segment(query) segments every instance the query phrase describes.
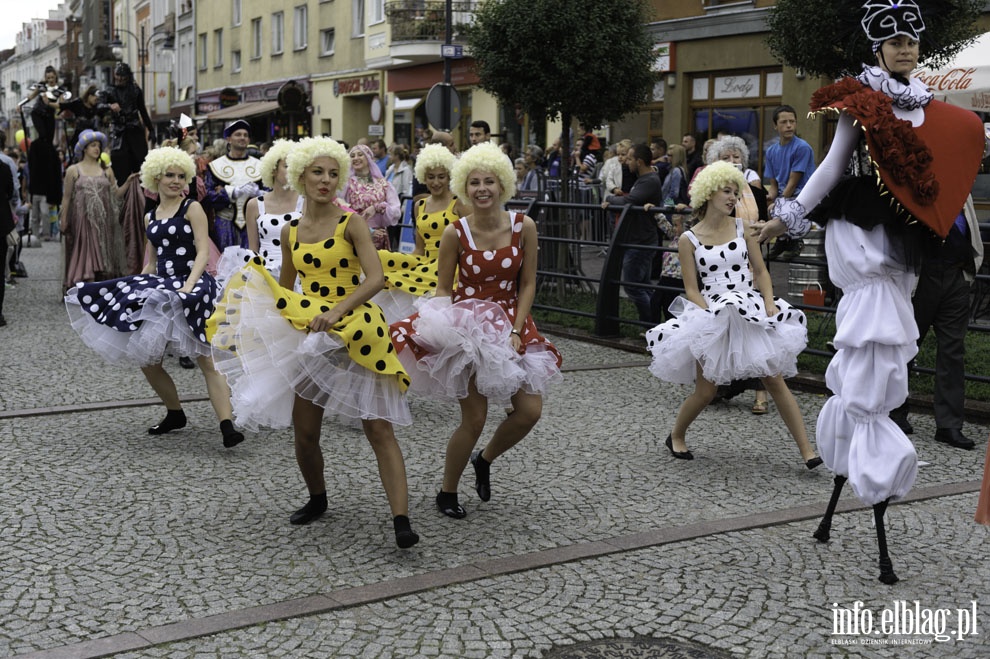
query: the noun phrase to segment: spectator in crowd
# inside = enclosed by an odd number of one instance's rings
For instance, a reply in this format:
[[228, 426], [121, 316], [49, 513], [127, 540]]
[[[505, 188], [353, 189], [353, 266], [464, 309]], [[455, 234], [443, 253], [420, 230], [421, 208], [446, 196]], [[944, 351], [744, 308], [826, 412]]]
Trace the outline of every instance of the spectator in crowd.
[[[767, 181], [768, 203], [773, 204], [778, 198], [791, 199], [798, 196], [815, 170], [814, 154], [811, 146], [804, 140], [796, 136], [797, 122], [794, 107], [783, 105], [775, 109], [773, 115], [773, 123], [779, 139], [765, 151], [764, 177]], [[787, 261], [799, 255], [804, 245], [802, 240], [779, 236], [769, 254], [770, 259], [782, 257]]]
[[455, 157], [458, 153], [453, 136], [448, 132], [438, 131], [433, 133], [429, 143], [434, 144], [439, 144], [447, 148]]
[[670, 146], [668, 154], [670, 169], [662, 185], [662, 197], [664, 206], [673, 206], [679, 211], [689, 206], [690, 200], [688, 194], [688, 178], [685, 148], [676, 144]]
[[652, 140], [650, 146], [652, 157], [652, 166], [657, 172], [662, 182], [664, 181], [670, 169], [670, 159], [668, 155], [668, 145], [665, 139], [658, 137]]
[[[0, 165], [0, 273], [4, 272], [6, 267], [8, 250], [11, 245], [10, 237], [15, 237], [15, 241], [19, 241], [19, 237], [16, 237], [16, 226], [13, 213], [13, 202], [16, 187], [13, 176], [8, 168]], [[6, 326], [7, 322], [3, 314], [3, 308], [6, 285], [6, 277], [0, 277], [0, 323], [0, 327]]]
[[413, 169], [411, 164], [409, 152], [406, 146], [401, 144], [393, 144], [388, 150], [388, 166], [385, 172], [385, 176], [399, 195], [408, 198], [412, 196]]
[[517, 190], [521, 188], [527, 172], [525, 158], [517, 158], [514, 162], [514, 169], [516, 177], [516, 186]]
[[385, 141], [381, 139], [377, 139], [370, 142], [369, 146], [370, 146], [374, 159], [374, 161], [383, 175], [386, 174], [389, 162], [389, 152]]
[[685, 150], [686, 156], [686, 169], [688, 176], [688, 182], [693, 179], [697, 170], [704, 165], [703, 158], [703, 149], [698, 149], [697, 140], [693, 134], [689, 133], [683, 136], [681, 144]]
[[612, 195], [623, 195], [627, 190], [623, 190], [623, 169], [629, 149], [632, 145], [631, 139], [624, 139], [612, 145], [615, 150], [615, 157], [606, 159], [600, 172], [600, 176], [603, 184], [603, 198]]
[[[603, 209], [615, 205], [642, 206], [647, 203], [659, 206], [662, 202], [661, 183], [657, 174], [651, 166], [652, 156], [647, 144], [634, 144], [627, 154], [627, 164], [637, 175], [636, 181], [627, 195], [611, 195], [602, 204]], [[651, 281], [654, 250], [647, 249], [627, 248], [623, 258], [622, 280], [628, 282], [647, 283]], [[626, 242], [648, 247], [658, 245], [658, 231], [651, 213], [640, 210], [630, 210], [623, 221], [630, 223], [631, 229], [626, 235]], [[649, 290], [627, 283], [624, 290], [636, 307], [641, 321], [654, 322]]]
[[525, 151], [524, 161], [526, 169], [525, 175], [519, 189], [523, 191], [538, 191], [540, 188], [540, 174], [542, 170], [542, 165], [543, 151], [538, 145], [529, 145]]
[[[957, 448], [969, 450], [975, 447], [974, 441], [962, 433], [965, 409], [965, 341], [970, 315], [970, 288], [983, 262], [983, 242], [971, 195], [949, 232], [947, 239], [936, 246], [931, 254], [921, 265], [912, 301], [919, 333], [918, 344], [923, 342], [929, 330], [933, 328], [936, 339], [936, 360], [934, 385], [935, 441]], [[907, 418], [908, 406], [906, 401], [889, 415], [907, 435], [914, 431]]]
[[491, 129], [489, 123], [483, 120], [476, 120], [471, 123], [469, 130], [469, 139], [472, 146], [481, 143], [489, 142], [491, 138]]

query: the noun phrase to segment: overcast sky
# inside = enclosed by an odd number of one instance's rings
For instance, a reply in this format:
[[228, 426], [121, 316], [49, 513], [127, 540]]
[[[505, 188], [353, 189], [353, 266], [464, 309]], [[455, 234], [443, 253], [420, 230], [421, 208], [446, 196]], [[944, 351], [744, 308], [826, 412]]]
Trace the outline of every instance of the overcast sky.
[[29, 21], [33, 18], [47, 18], [49, 9], [55, 9], [60, 4], [60, 0], [4, 0], [2, 14], [0, 18], [0, 50], [4, 50], [15, 46], [17, 33], [21, 30], [22, 24]]

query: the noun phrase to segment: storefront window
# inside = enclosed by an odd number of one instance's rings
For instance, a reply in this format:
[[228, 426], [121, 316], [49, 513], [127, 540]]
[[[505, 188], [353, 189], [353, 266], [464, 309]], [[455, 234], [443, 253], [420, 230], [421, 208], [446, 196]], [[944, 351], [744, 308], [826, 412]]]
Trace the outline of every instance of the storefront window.
[[763, 70], [708, 74], [693, 76], [691, 83], [691, 130], [699, 144], [720, 134], [726, 134], [742, 137], [749, 149], [749, 167], [758, 172], [762, 171], [763, 154], [766, 147], [777, 138], [772, 123], [772, 112], [780, 103], [780, 88], [781, 74], [779, 69]]

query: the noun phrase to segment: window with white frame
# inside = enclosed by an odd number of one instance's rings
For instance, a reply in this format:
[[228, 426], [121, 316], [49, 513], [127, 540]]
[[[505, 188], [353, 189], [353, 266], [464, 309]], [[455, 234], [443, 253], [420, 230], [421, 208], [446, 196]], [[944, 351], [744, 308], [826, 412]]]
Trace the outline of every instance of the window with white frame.
[[259, 17], [251, 20], [251, 58], [256, 59], [260, 58], [262, 54], [262, 34], [261, 27], [262, 19]]
[[333, 55], [335, 48], [335, 31], [332, 27], [328, 29], [324, 29], [320, 31], [320, 56], [326, 56]]
[[357, 37], [363, 36], [365, 32], [365, 0], [353, 0], [352, 17], [353, 22], [352, 29], [352, 36]]
[[272, 55], [282, 54], [284, 49], [284, 12], [279, 11], [272, 14], [271, 35], [272, 33]]
[[232, 25], [237, 26], [241, 25], [242, 21], [241, 0], [232, 0]]
[[294, 50], [301, 50], [306, 48], [308, 43], [308, 5], [299, 5], [294, 8], [293, 41]]
[[241, 50], [233, 50], [231, 60], [231, 71], [236, 73], [241, 71]]
[[199, 70], [206, 70], [208, 67], [208, 35], [205, 33], [201, 33], [198, 38], [199, 42], [199, 46], [198, 51], [200, 55], [199, 60]]
[[215, 55], [214, 68], [219, 68], [223, 66], [223, 30], [222, 28], [214, 30], [214, 37]]
[[384, 8], [385, 0], [370, 0], [369, 17], [369, 24], [372, 25], [384, 22], [385, 18], [385, 10]]

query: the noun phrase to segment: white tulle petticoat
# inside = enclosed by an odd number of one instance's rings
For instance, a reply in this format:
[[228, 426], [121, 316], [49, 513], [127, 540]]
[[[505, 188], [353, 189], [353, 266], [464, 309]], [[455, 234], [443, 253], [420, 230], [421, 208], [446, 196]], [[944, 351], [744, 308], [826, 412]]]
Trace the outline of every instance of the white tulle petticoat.
[[238, 295], [225, 295], [222, 303], [228, 322], [219, 325], [213, 339], [214, 345], [235, 345], [236, 352], [213, 347], [215, 366], [228, 379], [236, 423], [253, 431], [262, 426], [276, 428], [289, 427], [292, 422], [292, 410], [295, 394], [310, 401], [347, 423], [354, 424], [363, 419], [383, 419], [399, 425], [411, 425], [412, 418], [404, 396], [395, 377], [377, 374], [359, 365], [349, 357], [345, 346], [339, 337], [331, 333], [298, 331], [278, 311], [271, 287], [259, 272], [247, 267], [241, 272], [246, 278], [244, 287], [237, 290]]
[[443, 400], [458, 400], [468, 396], [470, 380], [474, 376], [476, 389], [493, 404], [508, 406], [512, 396], [521, 391], [531, 394], [545, 394], [549, 386], [563, 380], [554, 354], [540, 344], [526, 344], [522, 355], [511, 348], [510, 335], [513, 325], [500, 305], [486, 300], [466, 299], [453, 303], [447, 298], [429, 298], [419, 302], [419, 317], [412, 323], [415, 344], [430, 353], [416, 360], [412, 350], [402, 350], [397, 356], [411, 378], [410, 390], [418, 394]]
[[145, 289], [136, 293], [137, 297], [144, 300], [143, 305], [126, 320], [137, 327], [131, 331], [120, 331], [108, 325], [102, 324], [80, 306], [77, 288], [72, 288], [66, 294], [64, 300], [72, 328], [77, 332], [83, 342], [110, 364], [143, 367], [159, 363], [167, 351], [174, 356], [195, 358], [210, 355], [210, 346], [197, 338], [189, 327], [178, 293], [163, 289]]
[[[704, 378], [716, 384], [727, 384], [734, 380], [780, 375], [791, 377], [797, 373], [796, 357], [807, 345], [807, 332], [803, 313], [781, 300], [776, 300], [779, 312], [773, 317], [767, 317], [761, 300], [757, 294], [723, 292], [705, 310], [683, 297], [676, 298], [669, 308], [675, 318], [647, 331], [647, 342], [654, 359], [650, 366], [651, 373], [662, 380], [679, 384], [693, 384], [696, 377], [696, 364], [701, 363]], [[740, 313], [740, 309], [747, 309], [747, 318]]]

